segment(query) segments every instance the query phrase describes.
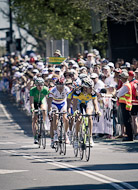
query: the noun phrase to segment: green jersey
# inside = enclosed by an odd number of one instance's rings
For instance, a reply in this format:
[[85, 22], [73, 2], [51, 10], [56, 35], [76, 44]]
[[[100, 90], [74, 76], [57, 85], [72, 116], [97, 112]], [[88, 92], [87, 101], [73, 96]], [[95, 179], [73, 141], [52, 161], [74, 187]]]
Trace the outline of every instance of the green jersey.
[[49, 91], [47, 87], [45, 85], [41, 91], [38, 90], [36, 86], [34, 88], [33, 86], [30, 90], [30, 96], [33, 96], [34, 98], [34, 102], [38, 102], [39, 103], [40, 102], [45, 103], [45, 96], [49, 94]]

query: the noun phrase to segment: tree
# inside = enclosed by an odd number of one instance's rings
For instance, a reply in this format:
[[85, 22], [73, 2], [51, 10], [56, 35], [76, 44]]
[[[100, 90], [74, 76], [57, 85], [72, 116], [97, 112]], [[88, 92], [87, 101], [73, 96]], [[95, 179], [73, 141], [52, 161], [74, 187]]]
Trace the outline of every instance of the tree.
[[[18, 26], [28, 32], [28, 34], [34, 37], [38, 45], [38, 50], [41, 50], [41, 53], [46, 51], [45, 50], [45, 40], [50, 38], [59, 39], [63, 38], [68, 40], [76, 44], [83, 44], [84, 42], [88, 43], [88, 45], [95, 43], [95, 39], [100, 39], [96, 37], [93, 39], [91, 23], [91, 10], [86, 7], [85, 6], [82, 10], [81, 6], [74, 4], [74, 1], [62, 0], [63, 1], [57, 0], [46, 0], [48, 1], [43, 0], [39, 1], [40, 0], [30, 0], [29, 2], [26, 0], [12, 0], [12, 9], [14, 13], [14, 19]], [[105, 36], [106, 29], [101, 32], [101, 36]], [[105, 39], [104, 42], [105, 44]]]
[[103, 20], [108, 17], [115, 21], [119, 22], [124, 23], [132, 21], [134, 21], [138, 22], [138, 0], [74, 0], [73, 3], [77, 6], [78, 4], [78, 2], [82, 9], [83, 8], [91, 9], [97, 13], [100, 14], [101, 18], [101, 20]]

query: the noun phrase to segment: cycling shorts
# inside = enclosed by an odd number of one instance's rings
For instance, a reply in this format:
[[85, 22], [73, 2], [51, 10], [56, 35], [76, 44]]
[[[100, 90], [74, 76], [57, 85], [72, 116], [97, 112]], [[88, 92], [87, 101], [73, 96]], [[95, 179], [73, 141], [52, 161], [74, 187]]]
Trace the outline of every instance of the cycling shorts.
[[63, 112], [67, 112], [67, 102], [65, 101], [59, 104], [54, 102], [52, 102], [52, 110], [54, 111]]

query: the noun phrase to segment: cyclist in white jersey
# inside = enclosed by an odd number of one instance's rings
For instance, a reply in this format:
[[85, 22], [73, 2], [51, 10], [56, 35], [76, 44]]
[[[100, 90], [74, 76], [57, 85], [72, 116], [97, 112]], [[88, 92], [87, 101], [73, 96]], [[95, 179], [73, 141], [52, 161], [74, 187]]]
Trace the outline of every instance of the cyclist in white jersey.
[[[65, 85], [65, 81], [64, 77], [59, 78], [55, 84], [56, 86], [53, 88], [51, 90], [49, 94], [48, 105], [48, 112], [50, 115], [51, 111], [62, 112], [67, 112], [67, 96], [70, 91], [70, 89], [66, 86]], [[57, 126], [58, 120], [57, 115], [54, 115], [51, 122], [51, 126], [50, 130], [51, 136], [51, 147], [53, 147], [54, 143], [54, 142], [58, 141]], [[68, 129], [68, 121], [67, 114], [63, 114], [63, 122], [65, 127], [66, 137], [66, 142], [68, 143], [67, 131]]]

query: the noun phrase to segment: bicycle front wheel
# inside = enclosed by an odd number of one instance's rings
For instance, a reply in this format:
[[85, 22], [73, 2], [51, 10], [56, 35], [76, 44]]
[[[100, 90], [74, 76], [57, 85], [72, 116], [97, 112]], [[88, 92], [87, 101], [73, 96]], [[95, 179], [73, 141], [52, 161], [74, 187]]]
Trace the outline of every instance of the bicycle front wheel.
[[86, 127], [85, 136], [85, 153], [86, 161], [89, 161], [90, 155], [90, 131], [88, 127]]
[[82, 128], [82, 126], [81, 126], [79, 134], [79, 149], [80, 159], [82, 160], [83, 159], [84, 151], [84, 132]]
[[44, 125], [45, 124], [42, 124], [41, 137], [42, 145], [44, 150], [46, 147], [46, 131]]
[[62, 134], [62, 139], [60, 143], [59, 142], [60, 152], [58, 153], [62, 154], [62, 152], [65, 156], [66, 154], [66, 135], [65, 134], [66, 133]]

